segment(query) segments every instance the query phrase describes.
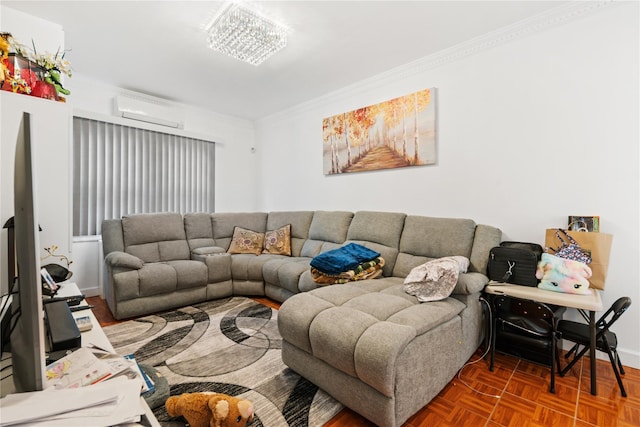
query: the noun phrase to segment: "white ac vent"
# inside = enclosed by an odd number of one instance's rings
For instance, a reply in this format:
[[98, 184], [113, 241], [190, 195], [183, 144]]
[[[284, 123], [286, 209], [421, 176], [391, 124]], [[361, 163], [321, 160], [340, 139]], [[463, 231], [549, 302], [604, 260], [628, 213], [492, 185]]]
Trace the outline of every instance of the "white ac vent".
[[115, 114], [120, 117], [151, 123], [174, 128], [183, 129], [184, 125], [179, 113], [171, 106], [158, 101], [141, 97], [136, 97], [125, 95], [117, 95], [114, 102]]

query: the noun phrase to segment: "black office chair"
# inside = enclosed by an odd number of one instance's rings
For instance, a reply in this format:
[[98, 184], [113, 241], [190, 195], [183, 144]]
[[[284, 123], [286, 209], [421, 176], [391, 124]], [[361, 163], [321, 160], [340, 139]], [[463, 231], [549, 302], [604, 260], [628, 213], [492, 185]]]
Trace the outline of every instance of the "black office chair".
[[[617, 351], [617, 336], [610, 329], [614, 322], [627, 310], [631, 303], [630, 297], [621, 297], [613, 303], [611, 307], [600, 317], [596, 324], [596, 346], [597, 350], [608, 353], [608, 355], [623, 397], [627, 397], [627, 395], [622, 382], [621, 375], [625, 373]], [[564, 357], [567, 358], [574, 354], [574, 356], [570, 363], [560, 372], [560, 376], [564, 376], [575, 364], [590, 348], [590, 334], [589, 325], [572, 321], [563, 320], [558, 323], [558, 331], [562, 336], [562, 338], [576, 343]], [[585, 347], [578, 352], [580, 346]]]
[[541, 302], [505, 296], [492, 297], [493, 303], [493, 331], [491, 342], [491, 352], [490, 371], [493, 371], [496, 346], [511, 354], [551, 367], [550, 392], [555, 394], [555, 373], [560, 366], [557, 348], [557, 342], [559, 338], [557, 331], [557, 319], [562, 316], [563, 307], [555, 314], [556, 310]]

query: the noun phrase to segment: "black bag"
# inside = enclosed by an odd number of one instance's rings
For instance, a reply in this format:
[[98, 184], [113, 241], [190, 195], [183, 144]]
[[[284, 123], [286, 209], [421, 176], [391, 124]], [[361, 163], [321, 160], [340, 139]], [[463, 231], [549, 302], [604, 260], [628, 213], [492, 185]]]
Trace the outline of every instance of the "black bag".
[[539, 282], [535, 275], [538, 263], [543, 252], [541, 245], [535, 243], [515, 242], [506, 241], [490, 250], [489, 260], [487, 269], [490, 280], [528, 286], [537, 286]]

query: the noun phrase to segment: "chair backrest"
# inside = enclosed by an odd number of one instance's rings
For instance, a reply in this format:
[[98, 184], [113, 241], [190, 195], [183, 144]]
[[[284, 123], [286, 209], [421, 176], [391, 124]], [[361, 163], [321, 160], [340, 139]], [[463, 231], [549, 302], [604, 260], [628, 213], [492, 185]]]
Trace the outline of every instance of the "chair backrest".
[[605, 333], [631, 305], [631, 298], [624, 296], [626, 297], [621, 297], [615, 301], [609, 309], [601, 316], [596, 325], [599, 330], [597, 335], [599, 336]]

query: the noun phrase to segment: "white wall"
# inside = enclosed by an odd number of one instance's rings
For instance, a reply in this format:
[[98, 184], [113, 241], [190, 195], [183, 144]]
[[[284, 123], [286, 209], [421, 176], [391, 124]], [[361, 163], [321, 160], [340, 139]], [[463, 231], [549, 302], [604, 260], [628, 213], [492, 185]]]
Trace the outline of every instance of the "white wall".
[[32, 40], [38, 52], [49, 52], [54, 53], [65, 48], [63, 28], [59, 25], [5, 6], [0, 6], [0, 24], [3, 32], [7, 32], [11, 33], [15, 40], [32, 49]]
[[[7, 92], [1, 92], [0, 97], [1, 138], [0, 161], [0, 227], [14, 214], [13, 193], [13, 168], [15, 143], [23, 110], [32, 113], [33, 138], [36, 148], [34, 156], [37, 164], [38, 220], [43, 230], [39, 235], [42, 258], [47, 255], [43, 248], [55, 245], [59, 248], [55, 253], [61, 255], [69, 255], [71, 249], [70, 222], [70, 195], [65, 189], [70, 188], [70, 175], [67, 167], [70, 157], [70, 153], [65, 142], [70, 134], [69, 108], [65, 104]], [[16, 40], [28, 46], [33, 42], [39, 51], [55, 52], [59, 49], [64, 49], [64, 32], [60, 26], [6, 7], [0, 7], [0, 28], [4, 31], [12, 33]], [[8, 264], [7, 237], [7, 229], [0, 229], [0, 287], [3, 293], [7, 292], [9, 281], [7, 275]], [[54, 262], [53, 258], [44, 259], [42, 265]]]
[[[15, 146], [23, 112], [29, 112], [31, 116], [31, 139], [35, 164], [37, 216], [38, 222], [42, 229], [38, 236], [40, 245], [40, 257], [47, 257], [47, 252], [43, 249], [58, 246], [55, 255], [69, 255], [71, 247], [71, 199], [70, 195], [71, 179], [69, 168], [70, 152], [64, 143], [69, 137], [71, 129], [70, 122], [70, 109], [63, 103], [2, 91], [0, 95], [0, 131], [2, 143], [0, 149], [0, 227], [14, 215], [14, 168]], [[1, 231], [0, 246], [1, 261], [0, 266], [0, 281], [3, 293], [7, 292], [10, 282], [7, 275], [8, 263], [8, 232], [4, 227]], [[50, 257], [42, 260], [41, 265], [54, 263], [66, 266], [64, 262]]]
[[[617, 327], [624, 364], [640, 367], [639, 194], [638, 75], [638, 2], [611, 5], [539, 32], [517, 27], [512, 40], [486, 49], [469, 44], [470, 55], [450, 53], [452, 58], [432, 67], [428, 58], [257, 122], [257, 149], [263, 169], [260, 177], [262, 210], [307, 209], [396, 211], [433, 216], [466, 217], [502, 228], [505, 239], [544, 243], [545, 228], [566, 226], [567, 215], [601, 215], [601, 231], [614, 234], [609, 274], [603, 298], [606, 307], [619, 297], [628, 294], [635, 302]], [[324, 176], [322, 166], [322, 118], [430, 87], [438, 87], [438, 160], [436, 165], [372, 172]], [[267, 165], [277, 165], [276, 173]]]

